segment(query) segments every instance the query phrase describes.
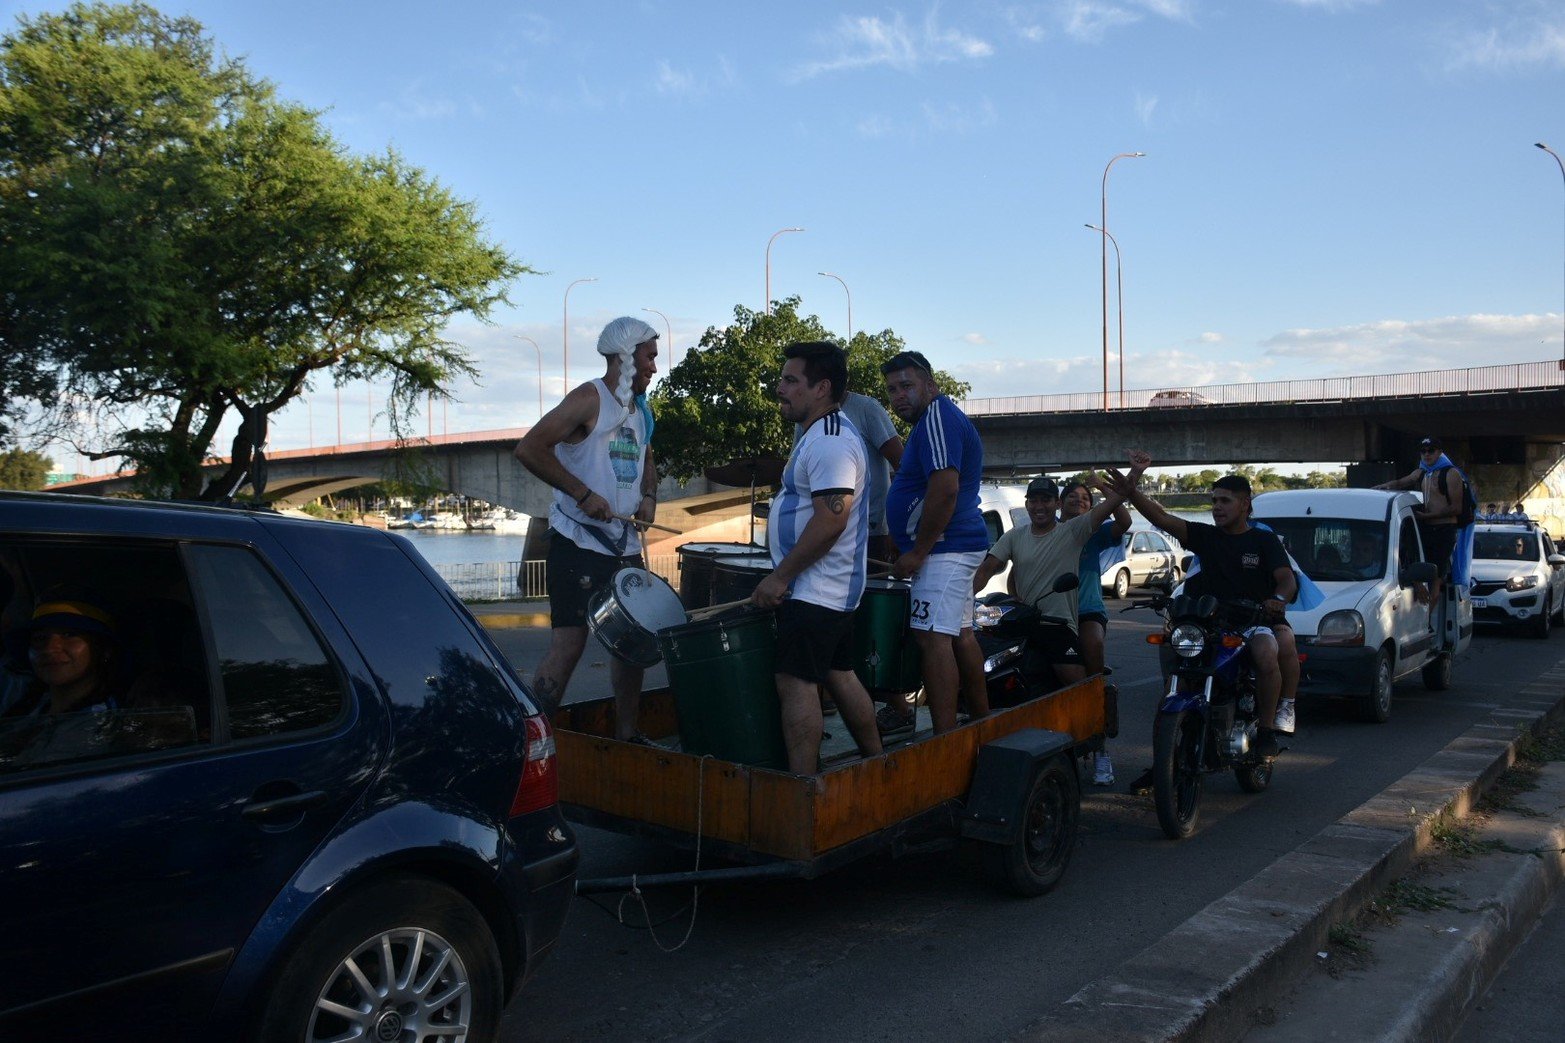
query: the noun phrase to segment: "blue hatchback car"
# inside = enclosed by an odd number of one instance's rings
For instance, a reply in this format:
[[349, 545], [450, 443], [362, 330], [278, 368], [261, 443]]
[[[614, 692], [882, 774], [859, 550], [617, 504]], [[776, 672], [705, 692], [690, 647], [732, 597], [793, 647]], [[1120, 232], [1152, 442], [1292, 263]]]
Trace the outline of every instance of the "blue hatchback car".
[[403, 538], [376, 530], [231, 509], [0, 492], [0, 636], [5, 644], [0, 697], [0, 1039], [241, 1039], [492, 1039], [505, 1004], [555, 942], [568, 911], [578, 859], [576, 840], [558, 809], [553, 733], [525, 688], [474, 618]]

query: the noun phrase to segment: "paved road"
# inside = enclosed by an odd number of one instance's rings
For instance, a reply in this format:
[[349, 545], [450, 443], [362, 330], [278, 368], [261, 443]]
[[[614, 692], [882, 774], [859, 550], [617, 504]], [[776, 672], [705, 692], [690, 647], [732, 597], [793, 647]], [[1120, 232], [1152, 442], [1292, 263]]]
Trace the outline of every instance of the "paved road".
[[[612, 899], [578, 900], [556, 952], [508, 1014], [504, 1039], [571, 1038], [605, 1034], [638, 1039], [787, 1039], [854, 1036], [863, 1039], [1000, 1038], [1014, 1033], [1407, 772], [1495, 707], [1516, 705], [1516, 690], [1565, 656], [1562, 633], [1545, 642], [1510, 636], [1481, 636], [1457, 665], [1453, 691], [1426, 694], [1415, 677], [1398, 685], [1390, 725], [1360, 724], [1344, 702], [1306, 702], [1292, 747], [1279, 762], [1272, 790], [1258, 797], [1244, 795], [1230, 777], [1211, 778], [1198, 835], [1180, 844], [1163, 839], [1149, 799], [1123, 793], [1124, 785], [1150, 761], [1150, 722], [1159, 686], [1154, 650], [1142, 640], [1157, 622], [1149, 612], [1116, 615], [1109, 650], [1121, 687], [1123, 733], [1113, 746], [1120, 779], [1115, 792], [1086, 787], [1080, 842], [1066, 879], [1047, 897], [1023, 902], [988, 890], [969, 851], [860, 863], [818, 881], [713, 887], [702, 893], [690, 944], [673, 955], [661, 952], [682, 939], [689, 919], [676, 916], [651, 935], [616, 924]], [[581, 829], [585, 875], [688, 869], [691, 855], [610, 833]], [[498, 634], [502, 648], [521, 665], [535, 662], [547, 633], [521, 630]], [[689, 900], [689, 891], [665, 891], [648, 897], [654, 919], [674, 916]]]

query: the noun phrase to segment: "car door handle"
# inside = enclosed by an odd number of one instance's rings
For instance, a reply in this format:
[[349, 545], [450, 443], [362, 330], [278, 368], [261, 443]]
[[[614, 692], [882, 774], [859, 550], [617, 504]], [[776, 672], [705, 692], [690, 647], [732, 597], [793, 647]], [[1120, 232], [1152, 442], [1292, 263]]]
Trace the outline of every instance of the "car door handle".
[[263, 821], [292, 818], [327, 801], [329, 795], [323, 790], [308, 791], [277, 798], [246, 803], [241, 812], [242, 816], [248, 819]]

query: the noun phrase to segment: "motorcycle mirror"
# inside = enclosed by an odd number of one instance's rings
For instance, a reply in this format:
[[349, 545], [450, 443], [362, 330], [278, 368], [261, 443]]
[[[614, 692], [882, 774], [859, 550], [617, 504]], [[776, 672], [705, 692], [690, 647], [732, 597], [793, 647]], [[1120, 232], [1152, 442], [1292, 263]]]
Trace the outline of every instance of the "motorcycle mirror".
[[1218, 600], [1214, 595], [1208, 594], [1201, 596], [1196, 605], [1196, 614], [1203, 618], [1210, 617], [1217, 611], [1218, 605]]

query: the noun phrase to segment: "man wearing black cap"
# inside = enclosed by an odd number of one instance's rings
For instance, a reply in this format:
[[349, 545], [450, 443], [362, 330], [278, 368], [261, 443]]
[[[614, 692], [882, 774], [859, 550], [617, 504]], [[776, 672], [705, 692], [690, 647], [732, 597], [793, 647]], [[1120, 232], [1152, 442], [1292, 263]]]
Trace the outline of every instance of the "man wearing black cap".
[[[1251, 485], [1241, 475], [1227, 475], [1213, 482], [1211, 494], [1213, 524], [1190, 522], [1169, 513], [1127, 477], [1111, 470], [1114, 485], [1147, 520], [1172, 535], [1200, 558], [1200, 570], [1186, 578], [1185, 592], [1194, 595], [1210, 594], [1220, 599], [1244, 599], [1261, 603], [1270, 620], [1283, 625], [1285, 608], [1297, 595], [1297, 580], [1281, 541], [1273, 532], [1250, 525]], [[1265, 758], [1275, 757], [1279, 749], [1276, 737], [1277, 708], [1282, 690], [1278, 637], [1269, 626], [1259, 626], [1249, 633], [1249, 650], [1255, 671], [1260, 728], [1256, 749]], [[1135, 474], [1153, 462], [1146, 452], [1134, 449], [1128, 456]], [[1289, 632], [1288, 649], [1297, 661]]]
[[[1082, 549], [1124, 499], [1117, 491], [1100, 486], [1106, 497], [1087, 512], [1060, 523], [1056, 513], [1060, 505], [1059, 488], [1050, 477], [1035, 478], [1026, 489], [1025, 503], [1030, 525], [1009, 529], [991, 547], [980, 564], [972, 584], [975, 595], [1009, 562], [1013, 565], [1009, 583], [1016, 596], [1045, 615], [1068, 619], [1075, 630], [1078, 620], [1079, 596], [1076, 590], [1054, 593], [1053, 586], [1060, 576], [1077, 571]], [[1072, 684], [1086, 676], [1078, 642], [1069, 642], [1067, 647], [1044, 648], [1059, 684]], [[1096, 756], [1094, 783], [1109, 786], [1114, 782], [1111, 759], [1105, 749]], [[1125, 480], [1137, 482], [1142, 471], [1133, 469]]]
[[1438, 604], [1442, 582], [1449, 573], [1460, 527], [1459, 520], [1463, 503], [1462, 476], [1449, 457], [1444, 454], [1438, 438], [1431, 436], [1421, 440], [1419, 465], [1406, 476], [1374, 487], [1383, 490], [1405, 490], [1421, 488], [1424, 503], [1415, 513], [1426, 560], [1437, 567], [1437, 575], [1427, 596], [1431, 604]]

